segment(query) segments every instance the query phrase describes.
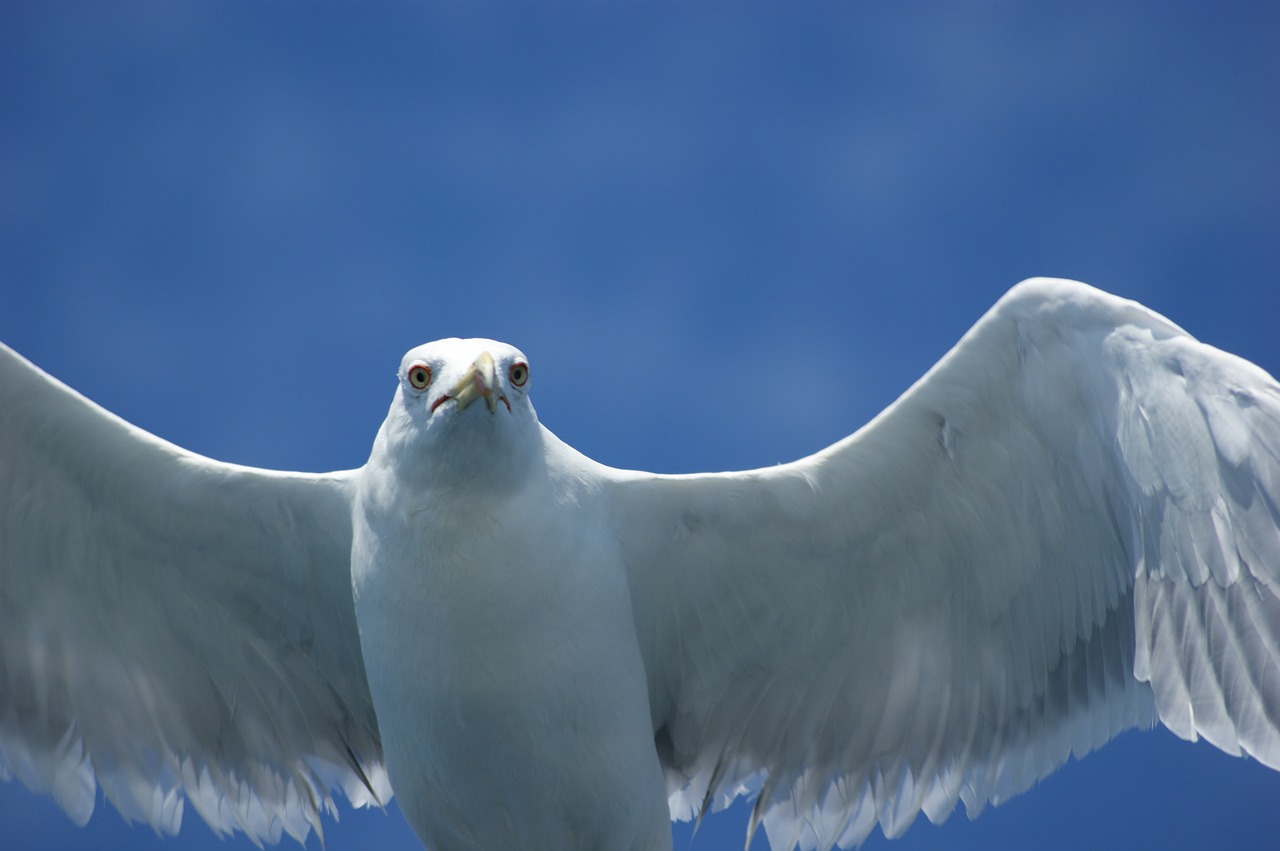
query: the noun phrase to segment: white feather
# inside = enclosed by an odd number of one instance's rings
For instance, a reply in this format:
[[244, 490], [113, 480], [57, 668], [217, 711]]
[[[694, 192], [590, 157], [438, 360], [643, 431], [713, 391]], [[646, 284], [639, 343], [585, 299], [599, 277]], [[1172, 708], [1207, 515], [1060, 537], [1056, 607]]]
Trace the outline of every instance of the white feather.
[[1068, 758], [1094, 749], [1125, 728], [1163, 721], [1183, 737], [1203, 736], [1230, 753], [1244, 752], [1279, 768], [1280, 679], [1277, 514], [1280, 461], [1280, 389], [1261, 369], [1204, 345], [1146, 308], [1071, 282], [1035, 280], [1016, 287], [917, 385], [860, 432], [809, 459], [757, 472], [692, 476], [611, 473], [655, 717], [673, 745], [666, 764], [676, 813], [764, 768], [770, 773], [759, 809], [774, 848], [856, 845], [878, 822], [888, 836], [898, 835], [920, 810], [942, 822], [961, 798], [972, 813], [1021, 792]]
[[176, 831], [187, 801], [215, 827], [270, 840], [315, 830], [336, 786], [359, 804], [389, 796], [383, 753], [410, 824], [431, 848], [671, 848], [666, 814], [685, 819], [748, 795], [774, 849], [851, 847], [877, 828], [897, 837], [922, 813], [940, 823], [962, 802], [973, 816], [1128, 728], [1156, 723], [1280, 769], [1280, 386], [1259, 368], [1198, 342], [1150, 310], [1072, 282], [1039, 279], [1016, 286], [916, 386], [859, 432], [805, 460], [743, 473], [666, 476], [606, 468], [578, 454], [537, 424], [515, 349], [492, 341], [439, 341], [406, 354], [397, 395], [364, 469], [325, 475], [275, 473], [210, 462], [151, 437], [98, 409], [7, 350], [0, 350], [0, 771], [50, 793], [79, 823], [89, 818], [98, 784], [125, 816]]
[[362, 773], [384, 801], [389, 795], [373, 711], [367, 690], [350, 594], [350, 474], [283, 474], [212, 462], [173, 446], [120, 421], [0, 345], [0, 763], [34, 789], [48, 791], [79, 824], [88, 821], [98, 785], [125, 817], [173, 834], [181, 823], [184, 795], [217, 832], [237, 830], [273, 842], [284, 832], [301, 839], [314, 827], [334, 785], [363, 786]]

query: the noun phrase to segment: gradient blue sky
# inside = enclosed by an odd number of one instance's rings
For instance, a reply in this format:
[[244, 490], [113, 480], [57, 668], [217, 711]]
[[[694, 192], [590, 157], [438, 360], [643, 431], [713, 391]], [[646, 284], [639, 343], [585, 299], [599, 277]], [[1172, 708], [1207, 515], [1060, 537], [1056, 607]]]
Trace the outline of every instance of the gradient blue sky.
[[[393, 391], [393, 373], [405, 348], [444, 335], [487, 335], [519, 344], [531, 357], [535, 402], [545, 424], [583, 452], [612, 465], [667, 471], [747, 468], [803, 456], [850, 432], [908, 387], [1010, 285], [1033, 274], [1075, 277], [1150, 304], [1205, 340], [1280, 372], [1280, 6], [1270, 2], [649, 4], [435, 5], [420, 3], [4, 2], [0, 22], [0, 338], [113, 411], [173, 441], [216, 458], [281, 469], [323, 470], [361, 465]], [[1280, 830], [1280, 775], [1163, 733], [1129, 734], [971, 824], [960, 813], [939, 830], [920, 820], [894, 848], [1273, 847]], [[192, 814], [176, 840], [125, 826], [105, 803], [80, 831], [48, 801], [0, 783], [0, 831], [7, 849], [250, 849], [248, 842], [220, 843]], [[344, 810], [326, 836], [331, 851], [418, 848], [400, 816]], [[740, 849], [744, 809], [705, 822], [693, 849]], [[689, 848], [688, 827], [677, 827], [676, 849]]]

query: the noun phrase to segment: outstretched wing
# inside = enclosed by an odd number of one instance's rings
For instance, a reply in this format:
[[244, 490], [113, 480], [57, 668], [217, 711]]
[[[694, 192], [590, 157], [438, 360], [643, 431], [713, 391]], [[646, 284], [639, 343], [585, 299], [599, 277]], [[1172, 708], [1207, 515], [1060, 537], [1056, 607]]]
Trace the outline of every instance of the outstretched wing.
[[920, 811], [940, 823], [962, 799], [970, 813], [1022, 791], [1074, 754], [1082, 755], [1127, 727], [1162, 721], [1184, 739], [1202, 735], [1221, 748], [1280, 766], [1280, 386], [1261, 369], [1203, 344], [1141, 306], [1068, 281], [1035, 280], [1012, 289], [924, 379], [866, 427], [832, 447], [795, 463], [747, 473], [667, 476], [611, 471], [609, 478], [674, 813], [685, 818], [711, 804], [758, 790], [757, 808], [774, 848], [849, 846], [879, 825], [890, 837], [903, 831]]
[[312, 827], [320, 832], [319, 810], [332, 807], [331, 788], [339, 785], [356, 804], [389, 798], [377, 727], [359, 648], [349, 574], [352, 473], [320, 475], [277, 473], [215, 462], [169, 444], [114, 417], [0, 345], [0, 776], [16, 775], [33, 789], [51, 793], [77, 823], [88, 821], [98, 785], [125, 817], [176, 833], [187, 799], [217, 831], [238, 830], [274, 842], [284, 832], [303, 840]]

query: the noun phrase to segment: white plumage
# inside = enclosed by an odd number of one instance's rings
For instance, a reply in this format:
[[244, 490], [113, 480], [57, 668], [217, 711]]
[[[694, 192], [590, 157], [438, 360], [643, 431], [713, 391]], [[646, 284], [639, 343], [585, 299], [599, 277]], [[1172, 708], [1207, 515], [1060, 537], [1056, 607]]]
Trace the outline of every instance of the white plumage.
[[933, 370], [869, 425], [834, 446], [794, 463], [743, 473], [664, 476], [605, 468], [574, 451], [537, 424], [519, 351], [492, 341], [439, 341], [407, 353], [393, 405], [363, 469], [324, 475], [278, 473], [222, 464], [180, 450], [109, 415], [4, 348], [0, 352], [0, 768], [53, 795], [76, 820], [88, 819], [98, 784], [125, 815], [174, 831], [188, 800], [212, 826], [271, 840], [315, 830], [336, 786], [359, 804], [396, 795], [428, 848], [670, 848], [668, 822], [747, 791], [774, 848], [851, 846], [877, 827], [896, 836], [921, 812], [941, 822], [962, 799], [970, 812], [1005, 799], [1124, 729], [1156, 722], [1280, 769], [1280, 387], [1258, 367], [1199, 343], [1148, 309], [1068, 281], [1035, 280], [1015, 287]]

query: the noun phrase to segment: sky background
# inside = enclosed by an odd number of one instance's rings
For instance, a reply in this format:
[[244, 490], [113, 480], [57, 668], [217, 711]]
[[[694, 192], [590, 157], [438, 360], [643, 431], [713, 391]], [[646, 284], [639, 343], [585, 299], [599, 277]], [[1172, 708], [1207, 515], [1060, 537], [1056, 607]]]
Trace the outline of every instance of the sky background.
[[[531, 357], [533, 397], [543, 422], [578, 449], [610, 465], [673, 472], [751, 468], [801, 457], [856, 429], [915, 380], [1015, 281], [1038, 274], [1077, 278], [1148, 304], [1205, 340], [1280, 372], [1280, 4], [1243, 2], [655, 4], [434, 5], [421, 3], [4, 2], [0, 14], [0, 339], [111, 410], [172, 441], [215, 458], [279, 469], [323, 470], [361, 465], [393, 392], [402, 351], [439, 336], [490, 336], [516, 343]], [[1272, 848], [1280, 831], [1280, 775], [1163, 733], [1129, 734], [971, 824], [961, 812], [940, 829], [921, 818], [895, 849], [1026, 847]], [[129, 827], [103, 802], [86, 829], [78, 829], [48, 800], [0, 783], [0, 833], [10, 849], [250, 849], [248, 842], [221, 843], [192, 812], [176, 840]], [[350, 811], [326, 830], [329, 850], [418, 848], [400, 815]], [[690, 847], [688, 826], [676, 826], [676, 849], [741, 849], [746, 808], [709, 818]], [[877, 832], [864, 847], [890, 846]]]

